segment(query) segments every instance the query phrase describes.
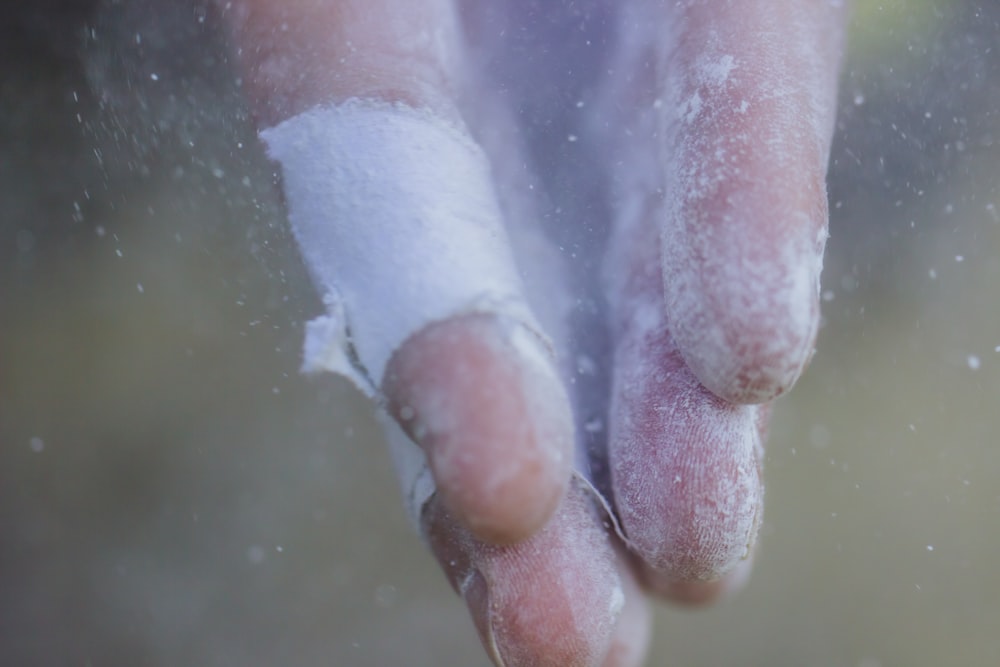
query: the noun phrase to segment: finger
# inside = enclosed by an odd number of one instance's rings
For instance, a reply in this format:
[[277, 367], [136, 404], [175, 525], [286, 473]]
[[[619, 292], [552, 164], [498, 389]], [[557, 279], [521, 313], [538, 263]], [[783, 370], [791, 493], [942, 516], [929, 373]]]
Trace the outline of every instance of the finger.
[[408, 433], [426, 452], [441, 501], [458, 521], [480, 538], [495, 543], [508, 543], [529, 537], [545, 523], [566, 491], [572, 459], [572, 419], [568, 399], [552, 367], [552, 362], [533, 333], [516, 322], [490, 315], [468, 315], [428, 326], [405, 342], [390, 361], [383, 387], [390, 411]]
[[580, 488], [574, 484], [547, 526], [526, 541], [515, 545], [497, 546], [481, 542], [460, 525], [435, 496], [426, 505], [423, 524], [433, 551], [453, 587], [464, 598], [484, 646], [494, 664], [506, 666], [600, 666], [609, 651], [626, 599], [608, 536]]
[[756, 539], [762, 508], [762, 489], [759, 469], [761, 448], [756, 407], [728, 403], [705, 389], [687, 366], [676, 345], [662, 307], [662, 290], [655, 223], [659, 202], [653, 200], [642, 209], [622, 210], [615, 222], [614, 241], [606, 262], [608, 273], [618, 279], [609, 281], [609, 301], [613, 308], [614, 364], [611, 392], [608, 453], [614, 502], [629, 546], [648, 567], [670, 581], [714, 581], [731, 571], [748, 555]]
[[664, 208], [661, 218], [663, 278], [671, 330], [681, 355], [700, 381], [716, 395], [736, 403], [761, 403], [783, 393], [795, 382], [811, 354], [818, 323], [819, 281], [828, 215], [824, 180], [833, 125], [834, 103], [847, 3], [784, 0], [774, 3], [710, 2], [651, 3], [660, 26], [659, 117], [660, 152], [664, 163]]
[[304, 368], [344, 374], [373, 397], [383, 392], [391, 412], [428, 457], [426, 462], [397, 447], [395, 452], [411, 511], [416, 517], [434, 485], [422, 482], [427, 465], [453, 514], [482, 539], [504, 543], [524, 539], [544, 523], [565, 491], [571, 464], [572, 426], [567, 399], [555, 376], [552, 355], [527, 304], [497, 201], [489, 162], [462, 122], [454, 99], [465, 77], [457, 18], [449, 0], [415, 3], [398, 0], [276, 3], [248, 0], [237, 4], [233, 21], [247, 62], [249, 93], [261, 118], [282, 122], [261, 132], [270, 156], [281, 164], [289, 221], [329, 313], [308, 325]]

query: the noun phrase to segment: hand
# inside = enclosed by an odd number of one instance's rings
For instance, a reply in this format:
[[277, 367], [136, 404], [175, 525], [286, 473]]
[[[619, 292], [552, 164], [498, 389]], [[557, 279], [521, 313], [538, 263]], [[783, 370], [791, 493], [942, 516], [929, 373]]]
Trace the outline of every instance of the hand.
[[[306, 363], [346, 373], [385, 404], [407, 498], [424, 535], [452, 584], [464, 598], [489, 655], [503, 665], [633, 665], [641, 663], [650, 633], [646, 591], [680, 602], [707, 602], [745, 578], [761, 519], [760, 466], [768, 403], [793, 385], [811, 355], [818, 319], [818, 287], [827, 216], [824, 182], [845, 13], [839, 2], [632, 2], [539, 12], [531, 2], [465, 3], [460, 16], [448, 1], [225, 2], [246, 75], [246, 89], [268, 146], [282, 165], [290, 220], [331, 313], [314, 331]], [[530, 158], [548, 169], [544, 179], [525, 166]], [[557, 122], [524, 124], [518, 112]]]

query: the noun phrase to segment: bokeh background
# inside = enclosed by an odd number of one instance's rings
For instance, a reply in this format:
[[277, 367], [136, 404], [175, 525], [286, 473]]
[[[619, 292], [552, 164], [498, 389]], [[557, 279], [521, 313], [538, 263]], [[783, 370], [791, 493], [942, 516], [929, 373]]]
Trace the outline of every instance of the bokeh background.
[[[50, 2], [6, 4], [0, 24], [0, 665], [334, 665], [487, 665], [465, 611], [407, 524], [370, 406], [339, 378], [307, 380], [297, 374], [302, 323], [321, 309], [288, 237], [274, 185], [228, 67], [219, 26], [198, 2], [166, 3], [154, 21], [138, 18], [128, 3]], [[815, 361], [797, 389], [777, 408], [767, 459], [767, 513], [757, 567], [747, 590], [729, 603], [698, 613], [659, 607], [651, 665], [867, 667], [1000, 664], [1000, 175], [1000, 4], [990, 1], [857, 1], [830, 174], [832, 233], [824, 278], [824, 322]]]

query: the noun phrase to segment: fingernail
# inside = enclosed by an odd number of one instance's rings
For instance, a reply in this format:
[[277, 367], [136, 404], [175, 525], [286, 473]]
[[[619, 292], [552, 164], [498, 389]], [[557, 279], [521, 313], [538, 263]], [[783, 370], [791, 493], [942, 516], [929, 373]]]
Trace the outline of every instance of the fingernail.
[[488, 656], [497, 667], [503, 667], [504, 662], [500, 654], [492, 624], [489, 589], [485, 578], [479, 570], [472, 570], [461, 586], [461, 593], [470, 611], [470, 614], [480, 636], [481, 641]]

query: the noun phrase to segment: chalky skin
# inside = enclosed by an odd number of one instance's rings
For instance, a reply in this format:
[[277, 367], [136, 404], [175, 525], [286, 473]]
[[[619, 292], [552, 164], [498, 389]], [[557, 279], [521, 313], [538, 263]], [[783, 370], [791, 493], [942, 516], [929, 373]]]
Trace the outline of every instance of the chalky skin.
[[[746, 578], [762, 511], [761, 458], [768, 401], [790, 389], [809, 359], [818, 322], [818, 282], [826, 230], [825, 178], [846, 9], [837, 0], [592, 2], [588, 7], [608, 19], [602, 64], [587, 84], [593, 96], [588, 136], [579, 137], [592, 157], [578, 169], [601, 174], [609, 218], [600, 257], [567, 257], [604, 266], [597, 285], [611, 342], [610, 356], [595, 361], [608, 377], [606, 461], [610, 497], [599, 498], [584, 469], [573, 470], [574, 447], [583, 447], [581, 415], [573, 415], [572, 333], [548, 322], [563, 306], [536, 298], [536, 282], [561, 285], [563, 267], [524, 255], [520, 231], [534, 221], [512, 220], [511, 197], [533, 197], [497, 176], [528, 162], [521, 148], [479, 141], [492, 165], [471, 178], [496, 201], [483, 205], [491, 232], [473, 244], [513, 278], [500, 281], [503, 300], [453, 298], [444, 306], [410, 288], [407, 324], [368, 358], [372, 337], [350, 340], [360, 327], [345, 328], [344, 344], [357, 354], [372, 393], [396, 421], [408, 463], [398, 467], [418, 525], [452, 585], [465, 601], [489, 657], [498, 665], [641, 665], [650, 638], [647, 592], [682, 603], [708, 603]], [[476, 111], [491, 84], [476, 67], [504, 62], [504, 38], [479, 39], [498, 15], [497, 32], [531, 20], [531, 3], [382, 0], [238, 0], [217, 5], [229, 25], [251, 107], [263, 132], [320, 110], [399, 107], [404, 115], [430, 114], [427, 127], [446, 125], [471, 144], [497, 130], [492, 115]], [[460, 216], [433, 216], [457, 196], [420, 186], [420, 203], [387, 224], [385, 211], [352, 204], [349, 183], [330, 175], [330, 198], [340, 226], [387, 230], [386, 245], [364, 244], [354, 260], [406, 286], [468, 283], [471, 270], [445, 256], [433, 262], [399, 236], [401, 219], [440, 234], [463, 224]], [[337, 264], [340, 241], [317, 253], [306, 226], [322, 229], [322, 216], [298, 216], [312, 195], [278, 146], [268, 146], [285, 170], [290, 219], [318, 287], [332, 305], [339, 293], [364, 294], [350, 272], [325, 277], [318, 265]], [[366, 309], [392, 311], [392, 300], [363, 297], [335, 313], [362, 323]], [[395, 157], [391, 145], [380, 145], [387, 163]], [[333, 157], [349, 164], [357, 153]]]
[[606, 143], [619, 149], [611, 171], [617, 216], [612, 223], [611, 250], [605, 258], [605, 286], [611, 308], [615, 356], [612, 381], [609, 451], [612, 485], [624, 532], [656, 581], [716, 581], [751, 555], [763, 507], [761, 478], [763, 416], [758, 406], [790, 389], [810, 357], [818, 324], [819, 277], [828, 216], [823, 179], [833, 125], [837, 62], [843, 9], [834, 3], [784, 3], [765, 13], [754, 3], [703, 3], [666, 6], [638, 2], [622, 13], [623, 44], [612, 63], [603, 129]]

